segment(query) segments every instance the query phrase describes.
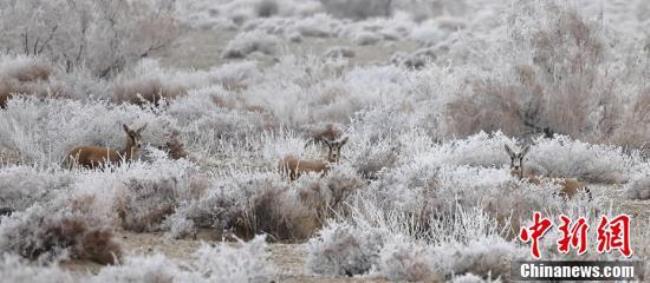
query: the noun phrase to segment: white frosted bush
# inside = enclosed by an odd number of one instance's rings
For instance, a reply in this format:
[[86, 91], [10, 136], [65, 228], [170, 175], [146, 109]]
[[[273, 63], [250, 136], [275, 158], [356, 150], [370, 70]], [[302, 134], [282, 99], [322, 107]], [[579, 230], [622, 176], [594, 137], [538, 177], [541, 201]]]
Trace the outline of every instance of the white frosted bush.
[[22, 212], [17, 212], [8, 217], [3, 217], [0, 227], [0, 250], [4, 254], [14, 253], [31, 260], [41, 260], [47, 262], [55, 261], [67, 258], [92, 261], [102, 264], [114, 264], [118, 262], [121, 256], [121, 248], [113, 239], [112, 233], [106, 227], [107, 219], [102, 219], [99, 214], [89, 213], [85, 203], [71, 204], [68, 208], [60, 198], [43, 206], [37, 204]]
[[322, 38], [331, 37], [337, 34], [340, 25], [340, 21], [335, 20], [330, 16], [326, 14], [316, 14], [314, 16], [302, 19], [296, 22], [294, 29], [295, 29], [297, 33], [305, 37], [318, 37]]
[[626, 194], [629, 199], [633, 199], [644, 200], [650, 199], [650, 176], [644, 175], [639, 174], [638, 176], [634, 176], [631, 180], [626, 186]]
[[413, 243], [408, 239], [397, 236], [388, 241], [381, 252], [377, 269], [388, 279], [392, 281], [425, 282], [431, 282], [442, 281], [442, 277], [434, 268], [432, 260], [433, 256], [430, 249], [425, 246]]
[[361, 20], [372, 17], [387, 17], [391, 15], [392, 11], [391, 0], [380, 0], [376, 1], [368, 0], [350, 0], [346, 1], [340, 0], [323, 0], [321, 2], [325, 8], [329, 13], [338, 17], [349, 18], [355, 20]]
[[23, 166], [11, 166], [0, 169], [0, 207], [7, 208], [11, 208], [14, 210], [24, 210], [36, 202], [45, 203], [54, 199], [59, 192], [69, 190], [73, 182], [73, 177], [70, 173], [60, 171], [50, 172], [38, 168]]
[[17, 256], [6, 253], [0, 259], [0, 272], [3, 276], [3, 280], [6, 280], [7, 282], [24, 283], [32, 282], [37, 283], [55, 282], [58, 283], [77, 282], [73, 274], [64, 271], [56, 267], [35, 266], [26, 262], [25, 260]]
[[497, 282], [503, 282], [499, 280], [486, 280], [476, 275], [469, 273], [467, 273], [462, 275], [453, 277], [453, 279], [449, 282], [454, 283], [478, 283]]
[[632, 157], [624, 155], [621, 147], [602, 145], [594, 145], [576, 140], [572, 140], [564, 136], [557, 136], [553, 139], [549, 139], [539, 140], [536, 146], [532, 147], [529, 155], [529, 159], [544, 168], [547, 173], [551, 176], [564, 177], [575, 177], [589, 182], [620, 183], [627, 181], [629, 177], [628, 173], [638, 161]]
[[368, 32], [362, 32], [355, 35], [354, 42], [359, 45], [372, 45], [376, 44], [381, 40], [380, 36], [374, 33]]
[[268, 282], [272, 280], [272, 275], [274, 268], [268, 261], [268, 256], [267, 248], [264, 236], [259, 236], [248, 243], [239, 242], [240, 247], [232, 247], [227, 244], [222, 244], [215, 247], [205, 244], [196, 251], [195, 256], [197, 260], [195, 264], [197, 267], [195, 271], [201, 274], [206, 274], [211, 281], [230, 282]]
[[434, 248], [433, 252], [436, 256], [437, 260], [437, 268], [448, 274], [460, 274], [469, 273], [481, 276], [483, 278], [502, 278], [506, 281], [510, 280], [511, 272], [511, 265], [512, 261], [521, 255], [526, 253], [525, 248], [521, 247], [516, 244], [497, 237], [479, 238], [465, 245], [452, 245], [449, 247], [444, 245]]
[[244, 58], [252, 53], [257, 52], [267, 55], [275, 55], [278, 51], [280, 41], [278, 37], [261, 32], [246, 32], [238, 35], [233, 40], [229, 42], [222, 54], [223, 58]]
[[354, 227], [348, 224], [333, 224], [320, 231], [318, 237], [311, 239], [308, 244], [308, 253], [306, 265], [309, 270], [317, 274], [334, 275], [346, 275], [350, 276], [367, 273], [377, 261], [384, 242], [383, 236], [379, 231], [372, 229], [362, 229]]

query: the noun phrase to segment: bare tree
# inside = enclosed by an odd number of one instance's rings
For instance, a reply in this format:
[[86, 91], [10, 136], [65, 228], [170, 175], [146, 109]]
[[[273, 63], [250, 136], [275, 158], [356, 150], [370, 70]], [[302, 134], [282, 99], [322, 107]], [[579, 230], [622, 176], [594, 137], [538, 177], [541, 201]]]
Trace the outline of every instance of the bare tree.
[[139, 1], [117, 0], [53, 0], [49, 1], [39, 0], [12, 1], [0, 0], [0, 48], [7, 53], [33, 55], [45, 57], [64, 66], [69, 72], [78, 67], [87, 67], [98, 77], [108, 77], [122, 69], [130, 62], [145, 57], [169, 44], [177, 34], [177, 23], [173, 14], [173, 3], [168, 0]]

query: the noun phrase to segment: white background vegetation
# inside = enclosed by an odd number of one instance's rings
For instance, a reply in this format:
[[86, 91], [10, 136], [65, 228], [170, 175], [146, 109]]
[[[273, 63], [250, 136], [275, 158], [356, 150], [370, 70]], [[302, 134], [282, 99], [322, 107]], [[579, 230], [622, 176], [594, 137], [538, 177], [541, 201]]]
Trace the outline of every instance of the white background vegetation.
[[[516, 240], [518, 229], [529, 222], [533, 211], [591, 219], [627, 212], [650, 201], [650, 84], [650, 5], [644, 1], [546, 1], [358, 0], [80, 1], [0, 0], [0, 208], [13, 210], [13, 214], [0, 217], [0, 274], [10, 282], [266, 282], [277, 279], [278, 271], [267, 250], [276, 243], [289, 243], [306, 250], [305, 273], [315, 276], [383, 278], [393, 281], [510, 282], [510, 261], [529, 257], [528, 247]], [[278, 160], [286, 154], [318, 159], [325, 149], [305, 143], [330, 124], [350, 140], [342, 149], [342, 160], [323, 177], [311, 173], [289, 183], [277, 170]], [[136, 161], [95, 170], [62, 166], [67, 153], [77, 145], [92, 145], [119, 148], [124, 144], [123, 124], [135, 127], [147, 125], [142, 137], [145, 143]], [[236, 237], [239, 241], [202, 244], [185, 262], [161, 253], [142, 255], [121, 249], [123, 233], [144, 233], [174, 241], [194, 238], [206, 229], [226, 239]], [[546, 176], [576, 178], [589, 184], [593, 195], [564, 200], [554, 193], [559, 187], [549, 182], [536, 185], [511, 177], [504, 145], [532, 145], [525, 164]], [[647, 260], [650, 253], [647, 223], [633, 223], [635, 258]], [[56, 264], [74, 260], [108, 265], [93, 274], [74, 272]], [[555, 241], [547, 240], [543, 252], [551, 258], [617, 258], [617, 254], [581, 256], [558, 254]], [[186, 40], [197, 33], [220, 39], [202, 50]], [[189, 67], [170, 50], [195, 57], [201, 66]], [[640, 209], [635, 216], [647, 218], [650, 212]]]

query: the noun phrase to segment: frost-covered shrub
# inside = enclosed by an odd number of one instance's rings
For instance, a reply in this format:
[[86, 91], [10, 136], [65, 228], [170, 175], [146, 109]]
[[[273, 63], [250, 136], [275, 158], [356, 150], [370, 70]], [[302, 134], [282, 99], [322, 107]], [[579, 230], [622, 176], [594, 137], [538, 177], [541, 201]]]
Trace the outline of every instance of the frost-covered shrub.
[[0, 108], [6, 108], [9, 98], [17, 96], [33, 96], [41, 98], [47, 98], [66, 97], [71, 95], [70, 90], [60, 82], [51, 78], [55, 72], [54, 68], [41, 57], [20, 55], [0, 55]]
[[626, 193], [628, 198], [632, 199], [645, 200], [650, 199], [650, 176], [646, 175], [641, 175], [634, 177], [627, 186]]
[[11, 166], [0, 169], [0, 207], [20, 211], [24, 210], [36, 203], [46, 203], [54, 199], [59, 192], [71, 188], [73, 181], [73, 176], [65, 172], [56, 171], [50, 172], [33, 167], [19, 166]]
[[127, 257], [122, 265], [109, 266], [100, 270], [98, 274], [94, 276], [87, 276], [83, 278], [89, 282], [170, 282], [180, 282], [186, 280], [196, 282], [201, 279], [200, 275], [184, 271], [175, 263], [171, 259], [167, 258], [160, 254], [147, 257]]
[[355, 20], [361, 20], [372, 17], [389, 17], [392, 13], [392, 0], [375, 0], [377, 1], [369, 0], [320, 0], [327, 12], [337, 17], [348, 18]]
[[467, 273], [462, 275], [453, 277], [451, 281], [449, 282], [454, 283], [479, 283], [498, 282], [502, 282], [498, 280], [496, 281], [489, 280], [485, 280], [478, 276], [470, 273]]
[[152, 79], [150, 80], [138, 80], [128, 81], [114, 87], [113, 94], [113, 101], [118, 102], [127, 102], [140, 105], [147, 103], [151, 103], [155, 105], [159, 104], [161, 100], [170, 100], [182, 95], [186, 94], [186, 90], [181, 87], [168, 85], [167, 81], [164, 83], [156, 79]]
[[171, 229], [169, 237], [182, 237], [190, 235], [198, 229], [210, 229], [221, 235], [224, 229], [240, 238], [248, 240], [259, 234], [269, 234], [269, 240], [278, 241], [300, 241], [310, 238], [320, 227], [325, 213], [334, 207], [343, 206], [343, 199], [358, 187], [354, 176], [348, 177], [343, 173], [321, 182], [315, 177], [305, 176], [294, 184], [288, 185], [275, 171], [272, 175], [268, 173], [253, 173], [249, 175], [233, 173], [214, 180], [209, 184], [204, 193], [180, 203], [176, 213], [165, 220], [165, 226]]
[[385, 170], [388, 170], [397, 164], [399, 153], [399, 148], [388, 143], [380, 143], [374, 144], [365, 145], [365, 149], [362, 150], [360, 154], [357, 154], [355, 159], [351, 162], [359, 174], [365, 178], [372, 179], [376, 179], [380, 173]]
[[7, 79], [14, 79], [20, 82], [29, 82], [41, 80], [47, 81], [50, 77], [53, 71], [51, 66], [43, 62], [44, 60], [36, 57], [26, 56], [11, 56], [3, 55], [0, 64], [0, 78]]
[[526, 253], [525, 249], [512, 242], [506, 241], [498, 237], [486, 237], [475, 240], [463, 245], [453, 244], [449, 246], [443, 245], [433, 248], [433, 252], [436, 256], [437, 260], [436, 262], [437, 268], [446, 274], [463, 274], [468, 273], [478, 275], [486, 279], [497, 278], [501, 278], [505, 281], [510, 281], [512, 261], [517, 258]]
[[377, 269], [388, 279], [392, 281], [425, 282], [438, 282], [443, 280], [442, 276], [434, 269], [431, 251], [426, 246], [414, 244], [408, 239], [398, 236], [389, 240], [385, 245], [381, 252]]
[[268, 256], [267, 248], [264, 236], [258, 236], [248, 243], [239, 242], [240, 247], [235, 248], [225, 244], [219, 245], [215, 247], [205, 244], [195, 253], [197, 259], [196, 263], [197, 269], [195, 270], [201, 274], [207, 274], [212, 281], [229, 282], [259, 282], [259, 283], [272, 281], [272, 273], [274, 269], [268, 261]]
[[[230, 221], [237, 215], [236, 203], [239, 199], [240, 195], [230, 190], [225, 186], [221, 186], [209, 188], [210, 184], [205, 184], [204, 192], [191, 199], [180, 202], [179, 206], [174, 213], [165, 220], [164, 224], [169, 230], [168, 236], [175, 238], [180, 238], [196, 234], [197, 229], [211, 229], [221, 233]], [[200, 188], [204, 185], [198, 185]]]
[[547, 174], [554, 177], [572, 177], [591, 182], [610, 183], [621, 183], [625, 181], [630, 177], [629, 172], [638, 160], [632, 157], [623, 154], [622, 148], [613, 146], [601, 145], [594, 145], [576, 140], [572, 140], [565, 136], [557, 136], [553, 139], [548, 139], [538, 140], [537, 145], [532, 147], [529, 154], [529, 159], [536, 164], [544, 168]]
[[462, 137], [481, 131], [493, 132], [499, 130], [504, 132], [508, 135], [520, 134], [526, 131], [526, 117], [527, 107], [525, 106], [524, 98], [521, 97], [523, 92], [513, 87], [501, 85], [489, 81], [487, 82], [480, 82], [468, 88], [472, 89], [468, 95], [460, 95], [447, 106], [448, 116], [448, 123], [453, 135], [458, 135]]
[[340, 23], [327, 14], [322, 14], [322, 13], [303, 19], [299, 20], [295, 25], [295, 29], [297, 33], [305, 37], [314, 37], [323, 38], [335, 36], [337, 33], [337, 28], [339, 27]]
[[351, 49], [346, 47], [340, 46], [336, 46], [330, 48], [324, 52], [323, 56], [327, 58], [339, 59], [340, 58], [352, 58], [356, 56], [356, 53]]
[[360, 45], [373, 45], [378, 43], [381, 39], [381, 38], [378, 34], [369, 32], [361, 32], [356, 34], [353, 41], [357, 44]]
[[256, 7], [255, 7], [257, 15], [260, 17], [268, 17], [276, 15], [279, 11], [278, 3], [274, 0], [261, 0], [261, 1], [257, 3]]
[[317, 209], [309, 206], [300, 201], [297, 193], [275, 178], [260, 178], [251, 180], [246, 183], [240, 183], [239, 188], [250, 195], [246, 199], [242, 199], [238, 205], [238, 212], [231, 221], [235, 235], [244, 239], [252, 239], [256, 234], [265, 233], [270, 235], [272, 240], [301, 240], [308, 239], [321, 225]]
[[306, 207], [317, 210], [320, 222], [324, 222], [328, 218], [334, 216], [340, 216], [345, 214], [345, 206], [355, 194], [358, 191], [362, 189], [365, 185], [364, 181], [355, 172], [351, 167], [343, 165], [339, 165], [332, 168], [322, 179], [316, 180], [307, 178], [298, 182], [297, 188], [300, 200]]
[[103, 226], [103, 222], [93, 216], [77, 211], [65, 211], [65, 209], [54, 206], [41, 206], [37, 204], [23, 212], [15, 213], [10, 217], [4, 218], [0, 225], [0, 249], [5, 253], [15, 253], [27, 259], [56, 260], [66, 256], [75, 259], [88, 260], [103, 264], [115, 264], [121, 257], [121, 247], [113, 240], [111, 231]]
[[160, 224], [166, 217], [174, 212], [177, 201], [178, 181], [174, 178], [165, 178], [157, 180], [142, 180], [134, 178], [125, 181], [124, 188], [119, 188], [118, 197], [116, 201], [116, 209], [124, 229], [137, 232], [154, 231], [158, 230]]
[[34, 282], [38, 283], [55, 282], [59, 283], [70, 282], [76, 282], [73, 274], [66, 272], [55, 266], [35, 266], [22, 258], [12, 254], [4, 253], [0, 259], [0, 272], [3, 276], [3, 281], [21, 283]]
[[451, 222], [439, 222], [430, 229], [436, 229], [436, 237], [417, 240], [401, 232], [399, 227], [403, 227], [405, 219], [396, 214], [387, 218], [379, 215], [390, 212], [374, 210], [355, 215], [347, 222], [329, 225], [322, 230], [318, 237], [309, 241], [307, 266], [311, 271], [318, 274], [351, 276], [370, 272], [370, 275], [385, 277], [392, 281], [435, 281], [467, 273], [475, 274], [488, 281], [497, 278], [509, 280], [512, 261], [525, 253], [524, 248], [511, 241], [506, 240], [498, 235], [499, 231], [494, 228], [494, 223], [478, 209], [471, 212], [461, 213], [457, 216], [461, 218]]
[[222, 57], [227, 58], [246, 58], [250, 53], [259, 52], [266, 55], [275, 55], [278, 51], [280, 41], [278, 37], [262, 32], [253, 31], [255, 32], [246, 32], [238, 34], [234, 39], [229, 42], [222, 54]]
[[350, 276], [367, 273], [377, 261], [384, 242], [383, 235], [381, 232], [375, 229], [362, 229], [346, 224], [332, 224], [320, 231], [318, 236], [310, 240], [308, 244], [308, 253], [306, 265], [309, 270], [317, 274], [334, 275], [346, 275]]
[[249, 85], [258, 81], [262, 75], [255, 62], [251, 61], [242, 61], [240, 62], [227, 63], [218, 67], [211, 69], [209, 75], [211, 82], [222, 85], [226, 89], [241, 89], [245, 88]]
[[[520, 13], [513, 16], [513, 21], [522, 24], [511, 31], [513, 41], [505, 47], [518, 54], [504, 61], [508, 63], [495, 63], [498, 67], [493, 68], [493, 72], [469, 76], [465, 88], [452, 98], [447, 109], [450, 134], [465, 136], [484, 130], [492, 131], [500, 129], [509, 135], [524, 136], [532, 132], [543, 132], [558, 133], [592, 141], [607, 139], [619, 125], [623, 106], [616, 93], [623, 90], [612, 73], [606, 71], [613, 62], [608, 61], [609, 46], [602, 27], [564, 5], [553, 3], [541, 5], [523, 2], [518, 5]], [[529, 17], [532, 10], [536, 16], [540, 17]]]
[[640, 91], [640, 93], [632, 98], [632, 101], [628, 109], [623, 110], [620, 126], [616, 129], [614, 135], [609, 139], [616, 144], [631, 147], [629, 146], [645, 151], [647, 155], [650, 151], [650, 132], [647, 127], [642, 126], [650, 123], [650, 117], [648, 114], [650, 107], [650, 88], [647, 88]]

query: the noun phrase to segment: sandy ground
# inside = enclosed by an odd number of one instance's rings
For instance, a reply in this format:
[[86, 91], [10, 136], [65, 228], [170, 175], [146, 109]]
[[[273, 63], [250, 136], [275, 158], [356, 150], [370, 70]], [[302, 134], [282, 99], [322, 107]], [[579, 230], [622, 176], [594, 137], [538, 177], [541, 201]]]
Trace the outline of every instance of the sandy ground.
[[[227, 242], [215, 241], [207, 231], [203, 231], [196, 240], [192, 239], [168, 239], [161, 233], [135, 233], [122, 231], [116, 233], [116, 237], [122, 246], [126, 255], [151, 255], [160, 253], [184, 265], [191, 264], [193, 259], [193, 253], [203, 244], [238, 246], [237, 242]], [[310, 274], [305, 267], [306, 252], [306, 244], [267, 244], [268, 260], [273, 264], [275, 271], [273, 278], [274, 282], [320, 282], [324, 283], [347, 282], [389, 282], [381, 278], [361, 277], [326, 277]], [[91, 262], [81, 261], [68, 261], [60, 264], [63, 268], [80, 273], [98, 273], [103, 266]]]
[[[233, 31], [187, 30], [178, 37], [170, 46], [154, 54], [153, 57], [159, 60], [163, 66], [196, 69], [207, 69], [230, 62], [239, 61], [235, 59], [223, 59], [221, 55], [225, 47], [231, 39], [235, 37], [237, 33]], [[353, 51], [355, 55], [349, 60], [353, 64], [363, 65], [386, 62], [395, 52], [400, 51], [409, 53], [418, 49], [417, 43], [412, 41], [387, 41], [372, 45], [358, 45], [346, 39], [336, 38], [326, 38], [304, 37], [302, 42], [284, 42], [279, 48], [279, 56], [286, 54], [292, 54], [300, 56], [309, 54], [322, 55], [334, 47], [344, 47]], [[259, 60], [262, 65], [267, 65], [272, 63], [274, 57], [268, 56], [254, 58]]]

